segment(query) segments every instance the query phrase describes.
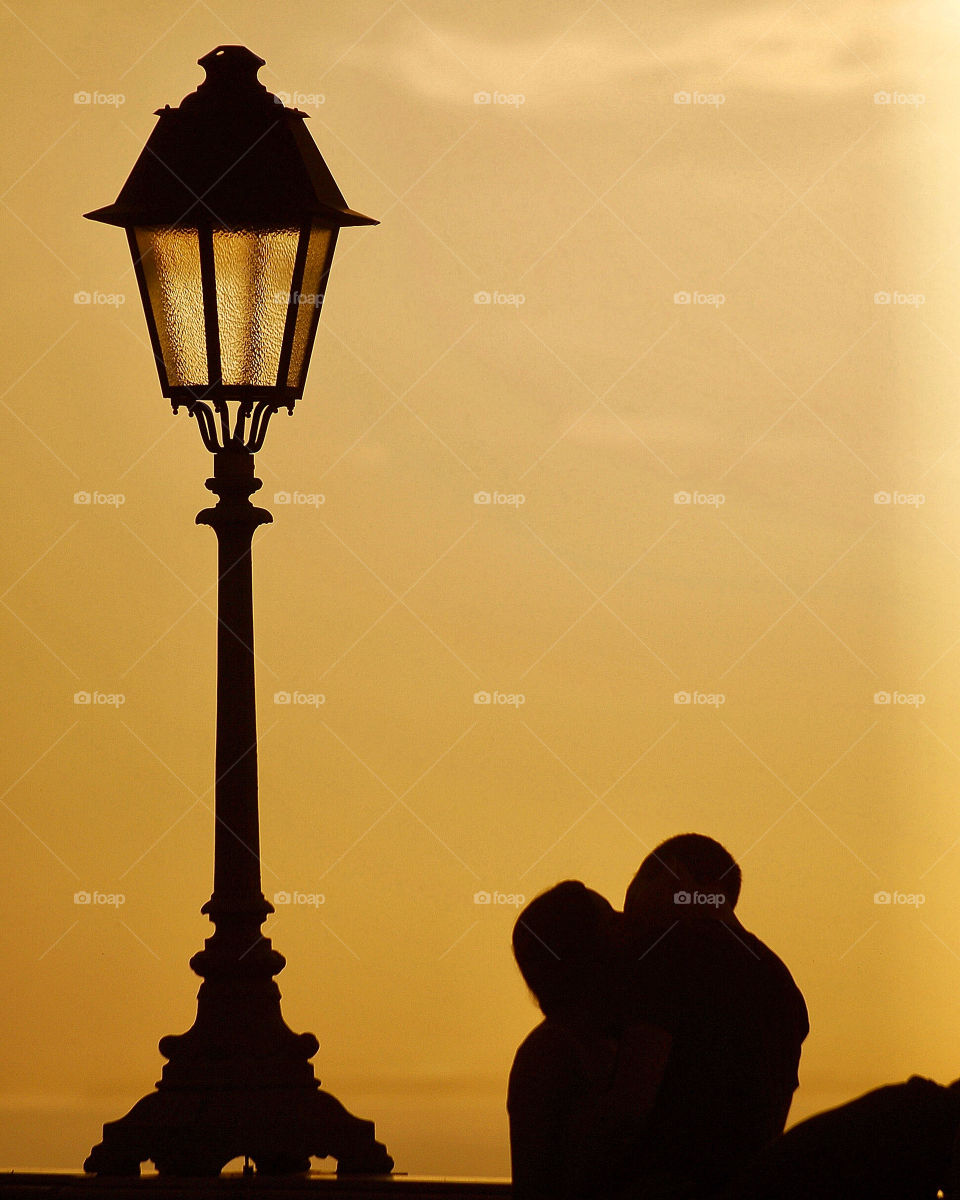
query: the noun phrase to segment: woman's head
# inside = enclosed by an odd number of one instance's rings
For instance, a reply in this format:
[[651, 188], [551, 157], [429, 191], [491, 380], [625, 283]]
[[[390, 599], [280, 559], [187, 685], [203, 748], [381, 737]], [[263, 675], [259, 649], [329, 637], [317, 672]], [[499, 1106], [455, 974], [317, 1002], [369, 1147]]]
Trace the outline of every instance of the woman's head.
[[579, 881], [569, 880], [558, 884], [533, 899], [519, 914], [513, 930], [513, 950], [521, 974], [545, 1015], [549, 1016], [596, 996], [614, 956], [618, 915], [606, 899]]

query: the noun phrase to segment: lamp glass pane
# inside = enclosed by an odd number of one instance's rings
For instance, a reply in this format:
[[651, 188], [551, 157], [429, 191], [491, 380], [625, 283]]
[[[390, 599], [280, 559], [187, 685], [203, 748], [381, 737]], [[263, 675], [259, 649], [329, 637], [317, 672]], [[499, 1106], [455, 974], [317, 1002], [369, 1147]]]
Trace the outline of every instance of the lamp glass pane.
[[169, 384], [173, 386], [202, 386], [208, 383], [208, 375], [198, 233], [197, 228], [139, 227], [134, 230], [153, 317], [160, 344]]
[[328, 253], [333, 231], [318, 225], [312, 225], [302, 283], [297, 300], [297, 314], [287, 380], [288, 387], [302, 385], [302, 374], [305, 364], [305, 357], [310, 341], [310, 329], [323, 300], [322, 288], [326, 286], [326, 274], [328, 267]]
[[283, 335], [288, 309], [300, 230], [296, 227], [276, 230], [212, 230], [223, 384], [233, 386], [277, 386]]

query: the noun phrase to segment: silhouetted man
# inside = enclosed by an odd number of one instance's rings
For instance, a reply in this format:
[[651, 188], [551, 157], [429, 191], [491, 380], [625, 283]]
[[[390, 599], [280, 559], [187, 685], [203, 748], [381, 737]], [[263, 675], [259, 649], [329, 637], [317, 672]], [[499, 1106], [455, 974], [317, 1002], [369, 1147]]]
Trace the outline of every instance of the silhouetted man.
[[740, 892], [740, 869], [730, 854], [718, 842], [699, 834], [683, 834], [665, 841], [644, 860], [627, 892], [624, 908], [627, 947], [626, 988], [628, 1020], [643, 1021], [670, 1034], [670, 1048], [639, 1156], [641, 1178], [656, 1181], [664, 1195], [684, 1195], [687, 1187], [706, 1194], [725, 1185], [783, 1130], [797, 1080], [801, 1044], [810, 1029], [805, 1003], [787, 968], [775, 954], [741, 925], [733, 912]]

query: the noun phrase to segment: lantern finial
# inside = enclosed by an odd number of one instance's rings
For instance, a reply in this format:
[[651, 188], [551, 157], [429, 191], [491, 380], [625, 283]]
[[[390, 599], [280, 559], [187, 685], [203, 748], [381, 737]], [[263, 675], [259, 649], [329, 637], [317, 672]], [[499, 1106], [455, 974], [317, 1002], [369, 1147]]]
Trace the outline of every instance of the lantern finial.
[[222, 45], [200, 58], [197, 63], [204, 68], [206, 75], [204, 80], [193, 93], [184, 98], [180, 108], [198, 103], [228, 103], [268, 101], [277, 105], [281, 102], [270, 93], [258, 78], [259, 70], [266, 62], [243, 45]]

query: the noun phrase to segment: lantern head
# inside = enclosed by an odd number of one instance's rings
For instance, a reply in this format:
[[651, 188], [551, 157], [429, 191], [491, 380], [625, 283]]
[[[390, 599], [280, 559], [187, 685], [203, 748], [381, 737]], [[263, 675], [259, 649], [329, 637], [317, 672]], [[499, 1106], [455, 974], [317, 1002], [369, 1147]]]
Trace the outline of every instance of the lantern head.
[[304, 123], [306, 114], [287, 107], [258, 81], [257, 74], [264, 61], [242, 46], [220, 46], [199, 60], [206, 80], [176, 108], [166, 107], [114, 204], [86, 214], [87, 218], [126, 228], [163, 394], [198, 418], [205, 444], [213, 451], [231, 445], [251, 451], [260, 449], [270, 415], [282, 406], [290, 411], [302, 395], [339, 228], [378, 222], [349, 209]]

